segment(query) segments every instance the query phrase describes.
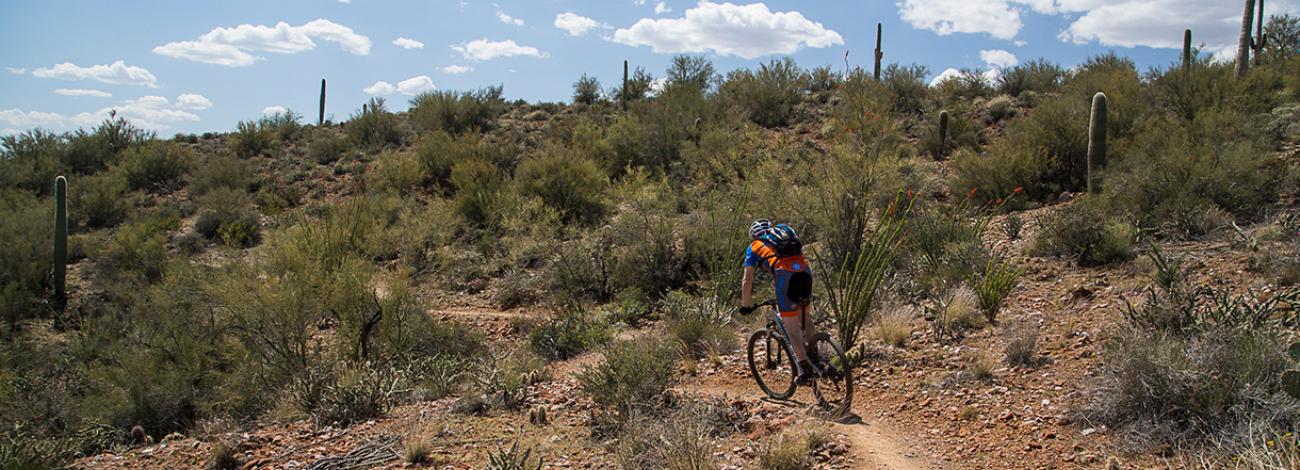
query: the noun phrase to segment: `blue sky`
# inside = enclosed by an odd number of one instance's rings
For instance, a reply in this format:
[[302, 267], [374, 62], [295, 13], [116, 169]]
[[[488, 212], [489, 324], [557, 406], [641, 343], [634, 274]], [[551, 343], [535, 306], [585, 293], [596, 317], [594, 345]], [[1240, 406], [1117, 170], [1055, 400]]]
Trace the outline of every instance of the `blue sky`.
[[[790, 54], [802, 66], [832, 65], [842, 70], [847, 49], [851, 65], [869, 67], [876, 21], [884, 24], [885, 61], [926, 65], [934, 77], [950, 68], [994, 69], [1040, 57], [1068, 66], [1110, 49], [1132, 58], [1143, 68], [1167, 65], [1177, 57], [1183, 28], [1190, 27], [1208, 52], [1226, 58], [1233, 49], [1243, 2], [1226, 0], [938, 0], [707, 2], [680, 0], [540, 0], [526, 1], [364, 0], [158, 1], [18, 0], [0, 5], [0, 65], [0, 134], [36, 127], [63, 131], [99, 121], [111, 109], [163, 134], [231, 130], [239, 120], [258, 118], [267, 108], [287, 107], [314, 119], [320, 78], [329, 79], [328, 114], [343, 120], [373, 94], [385, 96], [394, 110], [406, 109], [409, 94], [433, 88], [460, 90], [503, 84], [507, 97], [536, 101], [568, 101], [572, 84], [583, 72], [596, 76], [606, 88], [620, 81], [622, 59], [660, 76], [674, 53], [703, 53], [723, 72]], [[1268, 0], [1268, 13], [1300, 13], [1300, 0]]]

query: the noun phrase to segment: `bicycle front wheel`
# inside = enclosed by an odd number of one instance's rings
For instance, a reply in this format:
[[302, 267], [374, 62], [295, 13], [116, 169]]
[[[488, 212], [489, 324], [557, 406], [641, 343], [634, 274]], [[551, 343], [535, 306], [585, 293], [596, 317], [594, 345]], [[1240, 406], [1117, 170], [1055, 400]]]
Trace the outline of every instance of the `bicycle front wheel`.
[[765, 329], [754, 332], [749, 339], [747, 349], [747, 358], [752, 375], [759, 386], [767, 395], [774, 399], [783, 400], [789, 398], [795, 392], [795, 365], [786, 342], [781, 336]]
[[813, 391], [823, 412], [831, 416], [842, 416], [850, 411], [853, 388], [853, 377], [851, 365], [847, 356], [839, 345], [824, 331], [814, 336], [809, 344], [810, 357], [814, 359], [818, 370], [813, 383]]

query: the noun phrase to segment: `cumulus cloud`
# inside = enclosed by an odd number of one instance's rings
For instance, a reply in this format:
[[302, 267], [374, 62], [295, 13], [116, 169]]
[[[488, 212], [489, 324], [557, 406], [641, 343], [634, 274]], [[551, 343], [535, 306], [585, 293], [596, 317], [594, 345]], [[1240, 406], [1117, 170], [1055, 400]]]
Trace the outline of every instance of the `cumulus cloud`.
[[575, 14], [571, 12], [566, 12], [557, 15], [553, 24], [555, 27], [565, 31], [571, 36], [581, 36], [594, 29], [605, 27], [602, 23], [590, 18]]
[[650, 46], [655, 53], [690, 53], [713, 52], [719, 55], [751, 59], [770, 54], [791, 54], [804, 47], [821, 48], [845, 44], [840, 34], [806, 18], [799, 11], [771, 12], [763, 2], [743, 6], [730, 3], [718, 3], [702, 0], [698, 5], [685, 11], [683, 18], [650, 19], [645, 17], [628, 28], [615, 30], [612, 41], [633, 46]]
[[90, 97], [107, 98], [112, 96], [112, 94], [101, 90], [77, 88], [73, 89], [63, 88], [53, 90], [54, 94], [73, 97]]
[[657, 3], [654, 9], [655, 14], [660, 14], [667, 13], [672, 11], [672, 9], [666, 5], [666, 2], [662, 2]]
[[370, 86], [363, 89], [363, 92], [372, 95], [389, 95], [395, 92], [396, 88], [392, 84], [385, 81], [378, 81]]
[[981, 50], [979, 53], [980, 59], [993, 68], [1007, 68], [1012, 67], [1018, 64], [1018, 58], [1012, 53], [1004, 50], [996, 49], [990, 50]]
[[399, 82], [396, 87], [397, 92], [406, 95], [411, 96], [437, 89], [430, 77], [424, 75], [420, 75]]
[[64, 126], [66, 121], [65, 117], [57, 113], [53, 113], [34, 111], [26, 111], [16, 109], [0, 110], [0, 123], [20, 129], [43, 128], [60, 128]]
[[521, 56], [543, 57], [547, 56], [534, 47], [519, 45], [512, 40], [496, 41], [490, 41], [486, 39], [479, 39], [466, 43], [449, 46], [454, 50], [462, 54], [464, 58], [475, 61], [483, 61], [506, 57]]
[[899, 6], [900, 17], [914, 28], [933, 31], [939, 35], [944, 36], [956, 33], [986, 33], [998, 39], [1013, 39], [1022, 27], [1019, 10], [1013, 8], [1004, 0], [902, 0]]
[[51, 78], [65, 80], [92, 80], [112, 84], [146, 86], [152, 88], [158, 88], [157, 79], [149, 70], [139, 67], [126, 65], [122, 59], [108, 65], [95, 65], [83, 67], [67, 62], [48, 67], [38, 68], [32, 71], [32, 75], [42, 78]]
[[273, 26], [242, 24], [232, 28], [219, 27], [201, 36], [197, 40], [172, 42], [154, 48], [153, 52], [160, 55], [211, 64], [234, 67], [251, 65], [262, 58], [252, 53], [257, 52], [266, 52], [282, 54], [293, 54], [311, 50], [316, 47], [316, 40], [336, 43], [344, 51], [358, 55], [369, 55], [371, 47], [371, 39], [355, 32], [350, 28], [324, 19], [319, 19], [294, 27], [282, 21]]
[[26, 68], [22, 68], [6, 67], [6, 70], [10, 73], [19, 75], [24, 74], [28, 71], [27, 70]]
[[442, 67], [440, 71], [446, 74], [461, 74], [471, 72], [475, 69], [471, 66], [459, 65], [447, 65], [449, 66]]
[[202, 110], [210, 108], [212, 106], [212, 102], [202, 95], [190, 93], [186, 93], [178, 96], [176, 100], [176, 104], [178, 108], [192, 110]]
[[503, 11], [499, 9], [496, 12], [496, 16], [499, 21], [503, 23], [518, 26], [522, 26], [525, 24], [524, 20], [510, 16]]
[[392, 44], [405, 49], [421, 49], [424, 47], [424, 43], [413, 39], [402, 37], [400, 37], [391, 42]]
[[262, 111], [262, 114], [267, 116], [280, 114], [284, 114], [288, 111], [286, 107], [277, 105], [265, 107]]
[[936, 86], [945, 81], [950, 79], [955, 78], [961, 75], [960, 71], [954, 68], [947, 68], [933, 79], [931, 81], [929, 84], [931, 87]]

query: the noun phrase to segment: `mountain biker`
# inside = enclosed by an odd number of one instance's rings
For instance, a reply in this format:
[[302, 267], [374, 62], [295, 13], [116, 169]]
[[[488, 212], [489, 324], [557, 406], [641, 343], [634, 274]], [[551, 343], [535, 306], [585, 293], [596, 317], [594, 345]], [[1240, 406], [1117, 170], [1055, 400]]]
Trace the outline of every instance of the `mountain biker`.
[[754, 311], [751, 299], [755, 267], [762, 265], [773, 277], [777, 300], [777, 306], [782, 323], [791, 341], [791, 345], [798, 363], [800, 381], [806, 381], [812, 373], [806, 350], [807, 341], [815, 334], [814, 327], [808, 320], [812, 286], [812, 275], [806, 259], [802, 254], [801, 245], [794, 229], [784, 224], [773, 225], [769, 219], [758, 219], [751, 224], [750, 231], [751, 241], [745, 252], [740, 313], [748, 314]]

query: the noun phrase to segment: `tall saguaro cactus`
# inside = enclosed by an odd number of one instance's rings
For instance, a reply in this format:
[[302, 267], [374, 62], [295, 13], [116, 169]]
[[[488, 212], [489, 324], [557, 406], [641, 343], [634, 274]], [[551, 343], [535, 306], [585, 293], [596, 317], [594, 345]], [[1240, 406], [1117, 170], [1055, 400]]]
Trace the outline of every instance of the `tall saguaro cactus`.
[[1093, 97], [1089, 128], [1089, 140], [1087, 150], [1087, 191], [1091, 193], [1099, 189], [1097, 179], [1100, 168], [1106, 166], [1107, 154], [1107, 98], [1104, 93], [1099, 92]]
[[1254, 42], [1251, 36], [1251, 30], [1256, 0], [1246, 0], [1239, 39], [1239, 44], [1235, 67], [1235, 78], [1241, 78], [1245, 76], [1249, 67], [1249, 58], [1251, 50], [1254, 48]]
[[629, 69], [628, 60], [623, 60], [623, 83], [620, 95], [621, 108], [625, 111], [627, 110], [627, 99], [629, 75]]
[[1192, 49], [1192, 32], [1190, 29], [1186, 29], [1184, 33], [1183, 43], [1182, 66], [1185, 75], [1189, 74], [1190, 68], [1193, 62]]
[[1258, 0], [1258, 11], [1255, 20], [1255, 26], [1256, 30], [1255, 37], [1252, 41], [1251, 48], [1253, 51], [1253, 60], [1255, 66], [1259, 66], [1261, 53], [1266, 43], [1266, 37], [1263, 31], [1264, 24], [1266, 19], [1264, 15], [1264, 0]]
[[66, 293], [67, 236], [66, 178], [59, 175], [55, 180], [55, 212], [53, 238], [52, 281], [55, 292], [55, 300], [64, 300]]
[[938, 126], [940, 149], [940, 153], [946, 153], [949, 124], [949, 114], [946, 110], [942, 110], [939, 115], [939, 128]]
[[875, 80], [879, 80], [881, 72], [881, 63], [883, 55], [882, 44], [882, 23], [877, 24], [876, 46], [874, 53], [874, 62], [873, 75]]
[[326, 80], [322, 77], [321, 83], [319, 104], [319, 108], [318, 125], [323, 125], [325, 113], [326, 97]]

